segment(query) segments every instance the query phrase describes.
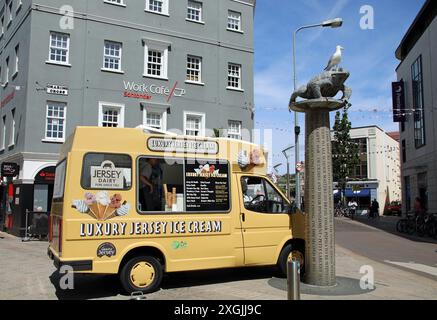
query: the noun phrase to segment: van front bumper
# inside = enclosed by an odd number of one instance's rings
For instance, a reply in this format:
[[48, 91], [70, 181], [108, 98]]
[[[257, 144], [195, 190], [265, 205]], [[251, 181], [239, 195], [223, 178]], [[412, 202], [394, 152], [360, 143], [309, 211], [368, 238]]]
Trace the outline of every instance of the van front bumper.
[[53, 260], [55, 268], [58, 270], [65, 266], [70, 268], [74, 271], [92, 271], [93, 269], [93, 261], [91, 260], [87, 260], [67, 261], [61, 261], [48, 247], [48, 249], [47, 253], [50, 259]]

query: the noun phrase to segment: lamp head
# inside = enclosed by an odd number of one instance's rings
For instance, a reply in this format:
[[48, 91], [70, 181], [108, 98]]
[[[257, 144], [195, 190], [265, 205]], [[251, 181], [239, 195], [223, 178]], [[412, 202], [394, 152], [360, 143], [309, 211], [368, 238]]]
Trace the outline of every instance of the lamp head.
[[343, 25], [343, 19], [341, 18], [334, 18], [336, 19], [332, 19], [324, 21], [322, 24], [323, 27], [339, 28], [340, 27]]

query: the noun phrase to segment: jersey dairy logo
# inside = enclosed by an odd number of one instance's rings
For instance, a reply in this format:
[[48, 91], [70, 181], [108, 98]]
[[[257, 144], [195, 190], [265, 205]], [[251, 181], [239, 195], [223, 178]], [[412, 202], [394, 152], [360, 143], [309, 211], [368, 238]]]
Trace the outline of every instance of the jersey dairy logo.
[[105, 161], [99, 166], [91, 166], [91, 188], [96, 189], [122, 189], [124, 188], [123, 184], [124, 180], [123, 169], [116, 168], [114, 164], [110, 161]]
[[116, 254], [116, 250], [115, 246], [111, 243], [104, 243], [98, 247], [97, 251], [97, 255], [100, 259], [101, 258], [105, 256], [109, 258], [115, 256]]

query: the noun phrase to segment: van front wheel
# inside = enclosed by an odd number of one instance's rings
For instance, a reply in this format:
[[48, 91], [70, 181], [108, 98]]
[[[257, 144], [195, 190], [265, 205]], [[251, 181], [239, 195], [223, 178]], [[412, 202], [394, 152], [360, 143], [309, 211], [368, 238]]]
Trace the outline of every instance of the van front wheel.
[[120, 275], [120, 280], [124, 290], [129, 294], [136, 292], [150, 293], [158, 290], [161, 284], [163, 276], [163, 268], [160, 262], [155, 257], [149, 256], [139, 256], [133, 258], [126, 263], [121, 270]]
[[299, 261], [300, 265], [300, 271], [301, 279], [304, 275], [305, 265], [305, 257], [304, 248], [296, 244], [289, 244], [283, 248], [279, 257], [278, 262], [278, 266], [282, 277], [287, 277], [287, 267], [288, 261], [294, 260]]

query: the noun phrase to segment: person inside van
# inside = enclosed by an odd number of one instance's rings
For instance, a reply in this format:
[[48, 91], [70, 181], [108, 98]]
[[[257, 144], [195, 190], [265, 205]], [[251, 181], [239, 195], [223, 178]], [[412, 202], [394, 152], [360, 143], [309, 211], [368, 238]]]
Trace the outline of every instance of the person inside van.
[[253, 199], [248, 193], [248, 187], [246, 178], [242, 178], [241, 180], [243, 196], [243, 200], [245, 204], [245, 205], [250, 203]]
[[141, 160], [140, 165], [139, 180], [140, 178], [140, 195], [141, 211], [151, 211], [160, 210], [159, 208], [160, 204], [157, 195], [159, 195], [159, 188], [154, 183], [153, 174], [155, 170], [156, 173], [156, 168], [159, 164], [158, 159], [154, 158], [150, 158]]

